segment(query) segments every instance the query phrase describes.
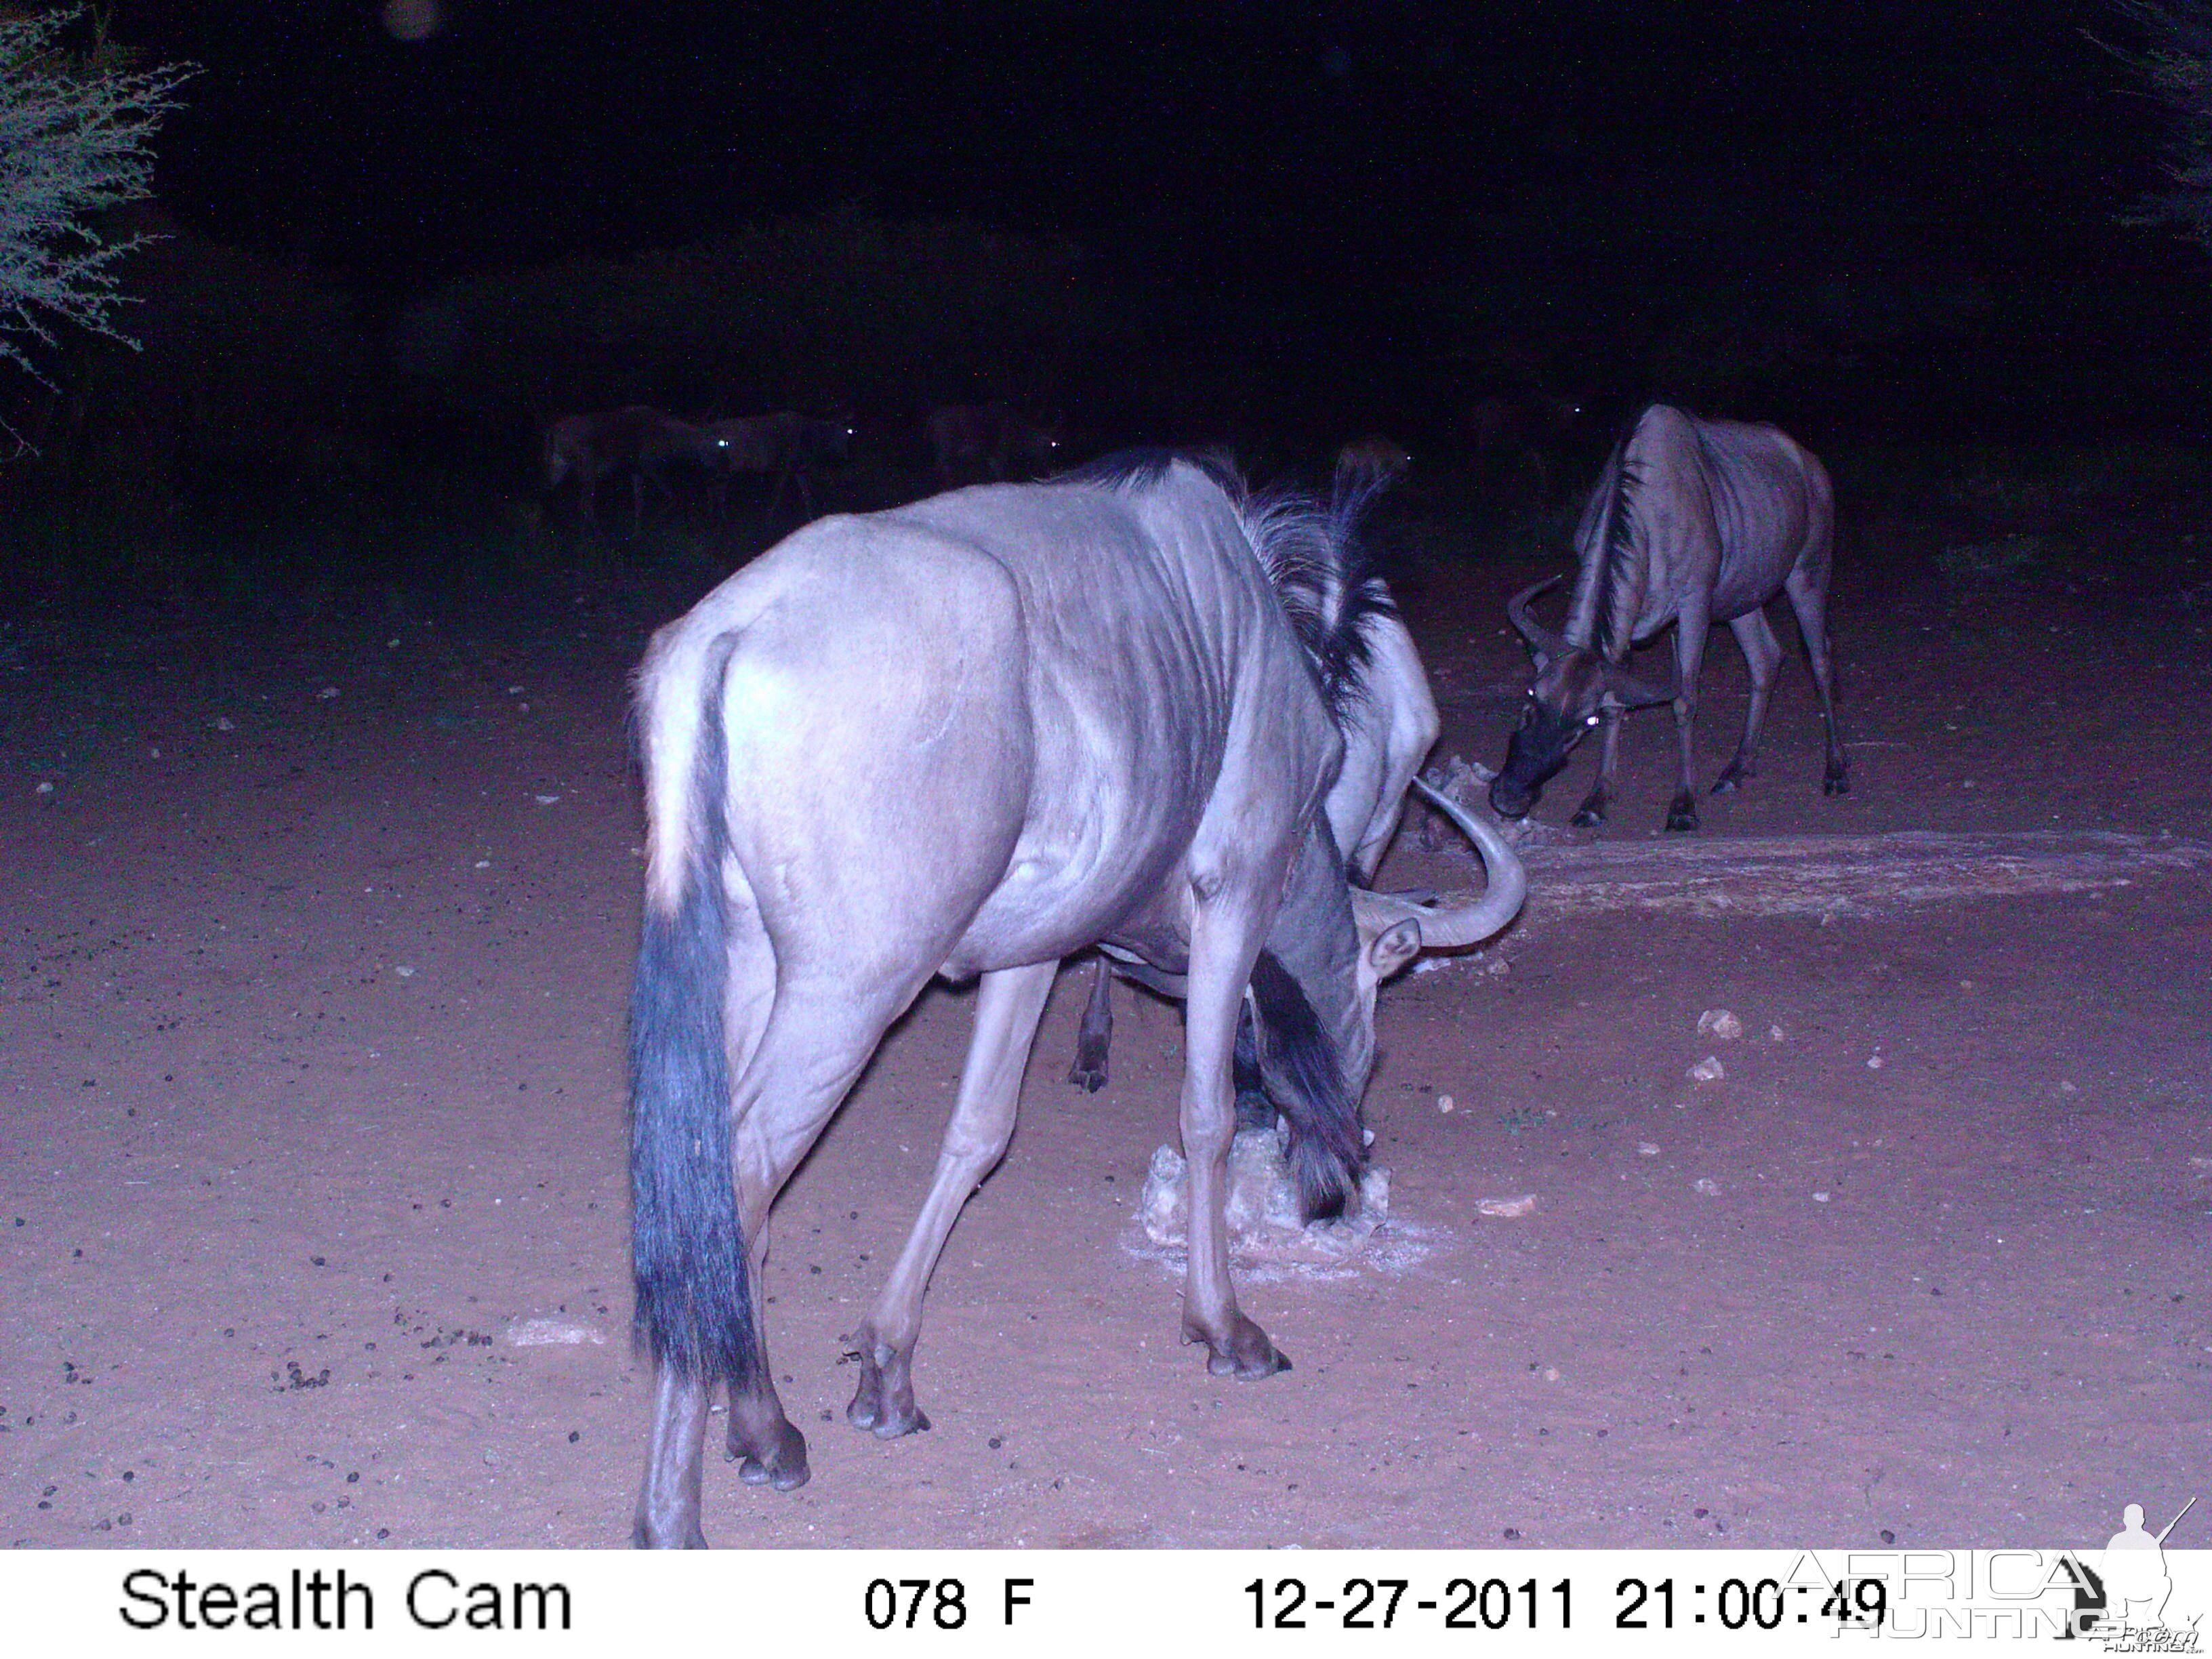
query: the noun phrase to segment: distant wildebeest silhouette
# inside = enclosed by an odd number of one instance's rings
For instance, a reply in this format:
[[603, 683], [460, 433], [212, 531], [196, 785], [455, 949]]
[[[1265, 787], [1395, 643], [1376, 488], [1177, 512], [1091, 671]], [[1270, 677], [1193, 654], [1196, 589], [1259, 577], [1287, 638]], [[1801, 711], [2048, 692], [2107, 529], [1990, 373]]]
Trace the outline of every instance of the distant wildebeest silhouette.
[[855, 429], [849, 421], [816, 419], [790, 410], [713, 422], [704, 428], [707, 464], [711, 467], [718, 515], [726, 506], [728, 483], [736, 477], [748, 475], [773, 480], [763, 515], [772, 517], [787, 487], [796, 488], [807, 518], [814, 516], [813, 475], [823, 467], [848, 460]]
[[1468, 411], [1468, 431], [1476, 461], [1486, 481], [1502, 473], [1510, 481], [1526, 475], [1533, 477], [1538, 505], [1550, 505], [1555, 453], [1583, 415], [1583, 406], [1572, 399], [1535, 389], [1520, 389], [1492, 395], [1478, 401]]
[[1062, 441], [1057, 420], [1034, 419], [1005, 400], [995, 400], [979, 405], [948, 404], [932, 410], [924, 427], [939, 483], [949, 489], [959, 483], [1026, 478], [1044, 472], [1054, 465]]
[[[1632, 707], [1673, 702], [1680, 750], [1680, 784], [1666, 822], [1670, 831], [1698, 829], [1692, 742], [1698, 683], [1711, 623], [1728, 622], [1747, 661], [1752, 687], [1742, 740], [1712, 791], [1728, 793], [1753, 775], [1755, 748], [1782, 653], [1763, 606], [1786, 592], [1799, 623], [1822, 707], [1826, 747], [1824, 792], [1848, 793], [1847, 759], [1837, 727], [1826, 616], [1833, 525], [1832, 487], [1820, 460], [1775, 427], [1699, 419], [1663, 404], [1644, 409], [1616, 447], [1585, 507], [1575, 538], [1581, 562], [1562, 635], [1534, 621], [1529, 602], [1559, 579], [1552, 577], [1513, 596], [1508, 615], [1529, 647], [1537, 672], [1489, 800], [1506, 817], [1522, 817], [1585, 733], [1603, 727], [1601, 773], [1572, 821], [1585, 827], [1604, 823], [1615, 765], [1620, 715]], [[1646, 681], [1622, 666], [1633, 644], [1654, 635], [1675, 624], [1675, 672], [1669, 684]]]
[[626, 475], [631, 485], [634, 536], [641, 529], [644, 497], [648, 484], [665, 501], [674, 500], [669, 475], [678, 468], [699, 465], [704, 456], [708, 439], [699, 428], [646, 405], [631, 405], [615, 410], [565, 416], [553, 422], [546, 431], [543, 453], [545, 487], [550, 492], [571, 477], [574, 480], [581, 520], [595, 527], [598, 485], [611, 476]]

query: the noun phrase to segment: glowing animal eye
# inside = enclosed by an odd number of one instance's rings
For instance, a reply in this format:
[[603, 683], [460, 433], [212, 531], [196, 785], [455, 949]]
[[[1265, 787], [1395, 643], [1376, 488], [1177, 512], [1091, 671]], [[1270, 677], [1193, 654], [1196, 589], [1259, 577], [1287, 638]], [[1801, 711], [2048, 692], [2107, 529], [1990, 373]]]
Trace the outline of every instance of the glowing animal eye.
[[1595, 714], [1586, 717], [1585, 726], [1597, 726], [1601, 722], [1601, 716]]

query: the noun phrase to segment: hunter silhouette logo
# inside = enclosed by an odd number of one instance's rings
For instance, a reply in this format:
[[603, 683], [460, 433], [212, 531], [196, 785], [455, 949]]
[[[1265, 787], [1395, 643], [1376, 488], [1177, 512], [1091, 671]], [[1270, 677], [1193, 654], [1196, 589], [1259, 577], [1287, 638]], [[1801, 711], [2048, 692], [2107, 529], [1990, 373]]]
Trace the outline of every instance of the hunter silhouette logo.
[[2166, 1626], [2162, 1618], [2173, 1587], [2162, 1550], [2165, 1540], [2197, 1502], [2193, 1495], [2166, 1526], [2154, 1535], [2145, 1528], [2142, 1506], [2130, 1503], [2123, 1510], [2123, 1528], [2107, 1541], [2097, 1573], [2087, 1576], [2094, 1599], [2087, 1601], [2077, 1593], [2076, 1631], [2085, 1638], [2103, 1643], [2114, 1650], [2197, 1652], [2200, 1636], [2196, 1616], [2181, 1626]]

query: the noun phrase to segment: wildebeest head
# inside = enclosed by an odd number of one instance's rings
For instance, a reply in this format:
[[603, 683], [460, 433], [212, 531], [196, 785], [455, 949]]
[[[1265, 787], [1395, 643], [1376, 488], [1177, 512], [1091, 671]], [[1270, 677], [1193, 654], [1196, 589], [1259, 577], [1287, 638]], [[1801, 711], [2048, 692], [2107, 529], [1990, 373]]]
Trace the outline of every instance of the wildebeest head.
[[1250, 983], [1261, 1071], [1269, 1096], [1280, 1103], [1291, 1130], [1286, 1152], [1307, 1221], [1340, 1214], [1355, 1201], [1364, 1158], [1360, 1105], [1375, 1063], [1376, 988], [1425, 950], [1451, 950], [1480, 942], [1510, 923], [1526, 896], [1526, 877], [1520, 861], [1495, 830], [1417, 779], [1412, 786], [1465, 830], [1480, 850], [1488, 882], [1485, 890], [1436, 896], [1376, 892], [1349, 885], [1325, 827], [1309, 842], [1286, 894], [1267, 948], [1258, 955]]
[[1634, 708], [1674, 700], [1674, 686], [1654, 684], [1615, 665], [1595, 649], [1574, 646], [1536, 621], [1529, 608], [1531, 600], [1559, 581], [1557, 576], [1519, 592], [1509, 603], [1509, 617], [1528, 646], [1537, 671], [1510, 740], [1504, 767], [1490, 787], [1492, 807], [1505, 817], [1523, 817], [1540, 798], [1542, 785], [1564, 767], [1575, 744], [1608, 717]]

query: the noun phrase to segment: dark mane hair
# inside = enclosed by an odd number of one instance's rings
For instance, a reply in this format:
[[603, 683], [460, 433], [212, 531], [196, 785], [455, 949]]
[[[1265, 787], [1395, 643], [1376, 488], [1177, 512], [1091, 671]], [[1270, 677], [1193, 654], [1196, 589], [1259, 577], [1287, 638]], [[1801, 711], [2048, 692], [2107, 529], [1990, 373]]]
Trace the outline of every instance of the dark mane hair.
[[1595, 584], [1596, 601], [1590, 648], [1608, 659], [1629, 646], [1626, 630], [1633, 629], [1633, 618], [1626, 619], [1622, 637], [1614, 641], [1611, 626], [1616, 592], [1631, 561], [1635, 490], [1639, 479], [1639, 468], [1626, 459], [1626, 448], [1652, 406], [1648, 405], [1630, 420], [1612, 451], [1606, 465], [1612, 489], [1598, 530], [1598, 559]]
[[1326, 506], [1307, 493], [1289, 489], [1255, 492], [1225, 455], [1149, 446], [1116, 451], [1059, 476], [1054, 481], [1127, 492], [1156, 487], [1178, 461], [1198, 470], [1227, 495], [1309, 659], [1325, 704], [1340, 725], [1364, 691], [1370, 653], [1368, 629], [1372, 619], [1396, 615], [1394, 603], [1360, 530], [1366, 511], [1390, 481], [1389, 475], [1359, 471], [1341, 478]]

